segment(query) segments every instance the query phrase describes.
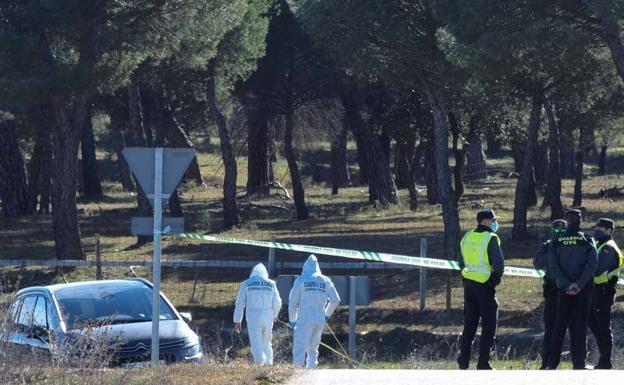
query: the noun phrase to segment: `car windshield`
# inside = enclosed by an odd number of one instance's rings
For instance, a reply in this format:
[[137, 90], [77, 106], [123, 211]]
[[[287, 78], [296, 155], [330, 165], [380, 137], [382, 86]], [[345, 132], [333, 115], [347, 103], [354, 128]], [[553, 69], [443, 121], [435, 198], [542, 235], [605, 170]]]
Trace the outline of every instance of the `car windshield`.
[[[152, 311], [152, 289], [141, 282], [133, 281], [109, 283], [104, 282], [90, 285], [69, 286], [55, 290], [55, 294], [68, 329], [78, 328], [93, 324], [115, 324], [145, 322], [151, 321]], [[160, 305], [160, 320], [169, 320], [176, 319], [174, 312], [161, 296]]]

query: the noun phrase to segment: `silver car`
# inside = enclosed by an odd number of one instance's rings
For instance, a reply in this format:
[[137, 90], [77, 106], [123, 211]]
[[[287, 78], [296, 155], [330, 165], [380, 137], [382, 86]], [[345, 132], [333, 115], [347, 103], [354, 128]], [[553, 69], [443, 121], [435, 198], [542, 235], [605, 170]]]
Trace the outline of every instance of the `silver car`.
[[[17, 292], [9, 308], [8, 319], [9, 328], [1, 340], [12, 348], [27, 354], [42, 354], [51, 358], [55, 355], [65, 354], [63, 346], [69, 346], [68, 341], [76, 340], [86, 334], [104, 336], [97, 344], [110, 344], [111, 354], [111, 364], [127, 367], [136, 366], [150, 360], [151, 343], [152, 285], [145, 279], [127, 279], [84, 282], [25, 288]], [[161, 293], [160, 314], [160, 360], [167, 362], [201, 362], [203, 358], [200, 340], [196, 333], [191, 330], [186, 321], [190, 321], [190, 313], [179, 313], [165, 296]]]

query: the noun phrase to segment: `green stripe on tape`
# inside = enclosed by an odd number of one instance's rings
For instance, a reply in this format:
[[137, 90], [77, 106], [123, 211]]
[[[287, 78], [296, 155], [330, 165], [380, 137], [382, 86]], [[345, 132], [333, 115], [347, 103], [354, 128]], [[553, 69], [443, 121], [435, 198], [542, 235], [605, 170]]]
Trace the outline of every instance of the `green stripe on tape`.
[[[181, 233], [170, 236], [175, 236], [186, 238], [200, 239], [206, 241], [248, 245], [260, 247], [271, 248], [326, 255], [362, 260], [371, 260], [390, 263], [450, 270], [460, 270], [458, 262], [453, 260], [447, 260], [428, 258], [423, 258], [404, 255], [354, 250], [285, 243], [240, 239], [221, 236], [204, 235], [195, 233]], [[544, 276], [544, 271], [520, 267], [505, 266], [504, 275], [514, 276], [540, 278]], [[624, 286], [624, 280], [620, 279], [618, 283]]]

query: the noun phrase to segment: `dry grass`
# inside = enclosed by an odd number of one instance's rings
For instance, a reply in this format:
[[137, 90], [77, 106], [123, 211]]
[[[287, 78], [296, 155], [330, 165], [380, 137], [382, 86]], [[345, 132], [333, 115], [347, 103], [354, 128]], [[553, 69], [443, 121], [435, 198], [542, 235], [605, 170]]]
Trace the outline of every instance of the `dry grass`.
[[16, 371], [9, 369], [0, 372], [0, 383], [8, 385], [50, 384], [57, 385], [189, 385], [268, 385], [284, 383], [294, 372], [290, 367], [278, 366], [269, 368], [250, 365], [245, 361], [241, 360], [227, 364], [211, 364], [194, 365], [182, 364], [142, 368], [129, 370], [125, 369], [73, 370], [57, 367], [37, 367], [33, 366]]

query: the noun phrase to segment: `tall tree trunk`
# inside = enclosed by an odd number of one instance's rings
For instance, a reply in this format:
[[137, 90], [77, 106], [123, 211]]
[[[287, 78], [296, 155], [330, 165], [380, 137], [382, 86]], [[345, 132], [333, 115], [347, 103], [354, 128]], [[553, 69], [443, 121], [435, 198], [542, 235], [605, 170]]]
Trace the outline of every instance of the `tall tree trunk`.
[[136, 74], [132, 74], [130, 82], [128, 86], [128, 102], [129, 130], [128, 134], [129, 140], [131, 146], [145, 146], [146, 144], [144, 127], [143, 106], [142, 107], [141, 90], [140, 85]]
[[[127, 145], [133, 147], [142, 147], [146, 146], [143, 125], [143, 111], [142, 107], [140, 86], [135, 74], [132, 74], [131, 81], [128, 87], [128, 102], [129, 124], [126, 140]], [[142, 217], [149, 217], [153, 216], [153, 209], [141, 186], [136, 181], [137, 201], [137, 216]], [[153, 237], [141, 235], [137, 237], [137, 245], [142, 245], [151, 241]]]
[[89, 98], [87, 94], [78, 94], [69, 98], [55, 97], [51, 100], [55, 123], [55, 134], [53, 140], [53, 171], [52, 180], [53, 229], [55, 237], [55, 251], [58, 259], [84, 259], [78, 216], [76, 193], [77, 188], [76, 183], [78, 159], [78, 148], [87, 115], [87, 106]]
[[[514, 240], [522, 240], [528, 238], [527, 225], [527, 213], [531, 198], [530, 196], [534, 191], [534, 184], [533, 173], [535, 152], [541, 117], [542, 101], [540, 95], [533, 96], [531, 115], [527, 132], [527, 140], [524, 152], [522, 168], [516, 186], [514, 208], [514, 214], [512, 236]], [[531, 185], [533, 182], [533, 189]]]
[[596, 144], [595, 131], [594, 127], [590, 126], [586, 127], [585, 140], [585, 144], [586, 148], [585, 151], [586, 155], [586, 159], [592, 161], [596, 161], [598, 156], [598, 149]]
[[290, 173], [293, 190], [293, 197], [297, 213], [297, 219], [302, 220], [307, 219], [309, 215], [308, 209], [305, 203], [305, 192], [301, 180], [293, 146], [293, 128], [294, 130], [293, 112], [292, 108], [288, 108], [285, 117], [285, 129], [284, 150], [284, 154], [286, 158]]
[[[530, 175], [528, 195], [528, 203], [527, 203], [529, 207], [533, 207], [537, 206], [538, 202], [537, 188], [537, 184], [535, 178], [535, 174], [533, 171]], [[532, 162], [535, 163], [535, 161]]]
[[481, 180], [487, 178], [486, 157], [485, 153], [483, 149], [483, 145], [479, 131], [479, 126], [480, 119], [479, 115], [476, 114], [470, 117], [469, 130], [467, 138], [467, 158], [466, 179], [473, 180]]
[[[549, 146], [548, 141], [539, 141], [536, 145], [535, 153], [534, 170], [536, 190], [542, 192], [546, 190], [549, 169], [549, 159], [548, 148]], [[544, 194], [544, 205], [550, 206], [548, 199], [550, 198], [550, 194]]]
[[409, 188], [410, 184], [413, 184], [413, 178], [410, 164], [413, 161], [416, 144], [416, 131], [412, 126], [408, 125], [403, 127], [397, 132], [394, 162], [394, 166], [395, 182], [398, 189]]
[[119, 173], [119, 179], [124, 190], [129, 191], [135, 191], [135, 188], [130, 169], [122, 153], [124, 146], [124, 139], [123, 134], [124, 120], [121, 114], [117, 112], [109, 112], [110, 120], [110, 127], [112, 146], [117, 158], [117, 165]]
[[353, 134], [356, 144], [357, 160], [358, 164], [359, 180], [359, 185], [362, 186], [369, 184], [368, 169], [366, 157], [365, 145], [362, 140], [361, 136], [357, 128], [350, 127], [351, 131]]
[[45, 167], [42, 168], [40, 175], [38, 179], [39, 185], [39, 207], [37, 213], [40, 214], [50, 214], [51, 210], [51, 205], [52, 177], [51, 173], [52, 155], [52, 150], [50, 145], [46, 149], [47, 153], [46, 158], [48, 162]]
[[247, 188], [247, 194], [252, 195], [267, 196], [270, 192], [270, 186], [273, 181], [273, 176], [271, 170], [271, 147], [272, 143], [271, 130], [269, 129], [268, 118], [266, 114], [261, 108], [253, 107], [246, 108], [247, 120], [248, 173]]
[[574, 191], [573, 206], [577, 207], [582, 205], [583, 194], [582, 189], [583, 173], [585, 157], [588, 147], [585, 143], [587, 138], [587, 129], [583, 127], [580, 132], [579, 137], [579, 141], [577, 149], [576, 158], [575, 182]]
[[456, 117], [453, 113], [449, 113], [448, 119], [452, 134], [452, 139], [453, 153], [455, 160], [455, 166], [453, 170], [454, 184], [454, 190], [457, 201], [464, 194], [464, 184], [463, 180], [465, 171], [465, 149], [462, 145], [462, 149], [459, 148], [460, 132], [459, 122], [458, 122]]
[[179, 195], [177, 188], [176, 188], [171, 195], [171, 196], [168, 202], [169, 212], [172, 217], [184, 217], [183, 212]]
[[623, 82], [624, 80], [624, 46], [620, 32], [621, 28], [619, 22], [614, 18], [608, 20], [604, 20], [604, 31], [603, 38], [609, 48], [618, 73]]
[[0, 203], [2, 207], [2, 212], [5, 217], [13, 217], [32, 213], [32, 209], [29, 203], [29, 194], [24, 161], [20, 151], [15, 127], [12, 120], [5, 120], [0, 123]]
[[546, 112], [549, 128], [548, 144], [549, 150], [549, 161], [545, 192], [548, 196], [547, 200], [551, 209], [551, 220], [563, 218], [564, 212], [563, 206], [561, 200], [561, 188], [560, 155], [559, 151], [560, 145], [560, 136], [558, 124], [555, 114], [554, 106], [545, 98], [544, 107]]
[[427, 203], [431, 205], [440, 203], [439, 190], [438, 188], [436, 160], [434, 142], [433, 138], [426, 138], [424, 141], [425, 154], [424, 165], [425, 183], [427, 190]]
[[228, 229], [241, 224], [241, 219], [236, 199], [237, 165], [228, 127], [227, 122], [218, 105], [216, 93], [215, 64], [215, 60], [211, 60], [208, 70], [208, 77], [206, 86], [207, 90], [207, 102], [213, 118], [217, 126], [221, 144], [221, 150], [225, 171], [223, 189], [223, 220], [224, 228]]
[[433, 87], [425, 87], [427, 98], [433, 114], [434, 140], [435, 149], [436, 169], [439, 193], [442, 206], [445, 235], [445, 255], [447, 259], [456, 259], [459, 251], [460, 224], [459, 220], [458, 203], [458, 196], [452, 189], [451, 175], [449, 167], [449, 151], [448, 147], [449, 131], [446, 119], [447, 115], [445, 111], [446, 105], [442, 90], [431, 88]]
[[412, 159], [409, 163], [409, 168], [410, 180], [407, 186], [409, 194], [410, 200], [410, 210], [415, 211], [418, 209], [418, 192], [416, 186], [416, 178], [419, 168], [420, 160], [422, 156], [422, 143], [414, 150], [414, 155]]
[[[48, 214], [50, 211], [50, 174], [52, 159], [51, 139], [49, 131], [40, 126], [37, 131], [34, 148], [33, 147], [32, 155], [27, 167], [28, 171], [28, 181], [29, 193], [28, 202], [31, 212], [37, 212], [40, 214]], [[39, 120], [38, 124], [43, 124]]]
[[573, 178], [575, 174], [575, 146], [573, 132], [568, 121], [559, 121], [560, 139], [560, 162], [561, 178]]
[[332, 195], [337, 195], [339, 188], [349, 186], [350, 180], [349, 167], [347, 157], [347, 138], [348, 130], [346, 124], [343, 124], [340, 132], [336, 138], [331, 142], [331, 161], [332, 183]]
[[390, 153], [391, 145], [391, 138], [386, 127], [382, 127], [382, 131], [379, 135], [379, 142], [383, 151], [385, 157], [390, 163], [391, 155], [391, 151]]
[[384, 153], [378, 137], [373, 131], [368, 123], [361, 117], [359, 105], [355, 97], [352, 93], [344, 93], [342, 96], [342, 102], [346, 112], [348, 121], [359, 147], [361, 147], [364, 154], [367, 173], [367, 177], [369, 184], [369, 202], [372, 204], [378, 202], [383, 205], [388, 203], [395, 204], [399, 204], [399, 197], [394, 183], [389, 165]]
[[81, 143], [82, 164], [83, 178], [84, 197], [88, 199], [96, 199], [102, 197], [102, 188], [97, 165], [96, 152], [96, 147], [93, 129], [91, 110], [89, 106], [87, 112], [87, 116], [85, 120], [85, 125], [83, 129]]
[[503, 144], [499, 134], [494, 132], [486, 133], [486, 139], [487, 147], [486, 154], [491, 157], [495, 157], [500, 156], [502, 149]]
[[524, 161], [524, 144], [526, 141], [521, 140], [520, 136], [512, 134], [510, 141], [511, 150], [514, 163], [514, 172], [519, 173], [521, 172]]
[[607, 153], [608, 145], [603, 143], [600, 150], [598, 164], [598, 175], [602, 176], [606, 174], [606, 167]]

